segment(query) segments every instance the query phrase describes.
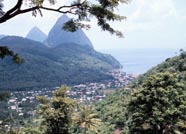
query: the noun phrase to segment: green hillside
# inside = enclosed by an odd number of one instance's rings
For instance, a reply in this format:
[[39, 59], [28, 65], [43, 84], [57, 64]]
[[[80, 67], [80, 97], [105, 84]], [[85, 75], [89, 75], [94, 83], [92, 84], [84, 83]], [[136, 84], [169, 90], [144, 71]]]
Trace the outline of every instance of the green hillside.
[[119, 62], [109, 55], [102, 54], [96, 51], [91, 48], [75, 44], [62, 44], [54, 48], [49, 48], [43, 44], [38, 42], [27, 39], [20, 37], [10, 36], [4, 38], [0, 40], [0, 45], [4, 46], [5, 45], [11, 49], [18, 53], [25, 59], [25, 63], [18, 65], [14, 63], [8, 58], [1, 60], [0, 65], [0, 89], [5, 90], [24, 89], [29, 88], [52, 87], [59, 86], [62, 84], [66, 84], [70, 85], [88, 82], [99, 81], [110, 79], [113, 78], [105, 73], [120, 66]]
[[[184, 127], [186, 122], [185, 116], [186, 104], [186, 52], [182, 52], [181, 54], [172, 58], [169, 58], [164, 62], [153, 68], [143, 75], [141, 76], [126, 88], [117, 90], [117, 91], [110, 95], [103, 101], [96, 104], [96, 109], [99, 114], [101, 119], [108, 124], [108, 129], [114, 127], [113, 132], [117, 129], [121, 130], [122, 134], [161, 134], [162, 131], [168, 134], [180, 133], [181, 132], [186, 133], [186, 127]], [[166, 128], [165, 125], [170, 126], [170, 128]], [[163, 130], [158, 130], [161, 128]]]
[[183, 81], [185, 82], [186, 80], [186, 52], [182, 52], [181, 54], [172, 58], [168, 58], [162, 63], [153, 68], [148, 71], [143, 75], [139, 77], [136, 81], [133, 82], [133, 86], [136, 87], [143, 84], [144, 81], [150, 76], [154, 74], [167, 71], [171, 73], [177, 73], [179, 74], [179, 78]]

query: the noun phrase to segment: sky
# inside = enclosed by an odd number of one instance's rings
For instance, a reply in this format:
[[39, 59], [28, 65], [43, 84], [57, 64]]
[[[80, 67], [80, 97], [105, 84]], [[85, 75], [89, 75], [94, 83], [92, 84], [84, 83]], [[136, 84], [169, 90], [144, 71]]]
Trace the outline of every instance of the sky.
[[[112, 26], [122, 31], [125, 37], [123, 38], [119, 38], [115, 36], [103, 31], [96, 25], [95, 20], [91, 22], [91, 30], [84, 30], [87, 35], [92, 42], [93, 45], [96, 50], [109, 49], [123, 49], [128, 48], [132, 49], [141, 48], [175, 48], [179, 49], [181, 48], [185, 48], [186, 44], [186, 0], [131, 0], [130, 4], [124, 4], [119, 7], [117, 12], [121, 15], [126, 16], [128, 19], [121, 22], [116, 22], [112, 23]], [[41, 30], [47, 34], [61, 14], [57, 13], [49, 12], [43, 12], [43, 17], [38, 16], [34, 18], [31, 13], [24, 14], [16, 17], [0, 25], [0, 34], [11, 35], [26, 36], [30, 29], [35, 26], [39, 27]], [[4, 10], [8, 10], [10, 8], [15, 4], [16, 0], [4, 0]]]

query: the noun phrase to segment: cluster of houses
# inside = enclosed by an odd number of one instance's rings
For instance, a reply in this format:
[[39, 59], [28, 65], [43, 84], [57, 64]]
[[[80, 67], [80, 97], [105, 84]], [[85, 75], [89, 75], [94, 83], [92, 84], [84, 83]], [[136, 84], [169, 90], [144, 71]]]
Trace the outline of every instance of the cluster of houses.
[[112, 89], [120, 88], [124, 87], [135, 79], [135, 78], [139, 76], [135, 74], [128, 74], [124, 72], [122, 72], [119, 68], [118, 70], [114, 70], [111, 72], [108, 73], [114, 78], [114, 79], [103, 81], [105, 82], [97, 83], [89, 83], [81, 84], [73, 86], [72, 90], [68, 91], [67, 94], [72, 98], [76, 99], [77, 101], [84, 102], [93, 102], [100, 101], [106, 97], [106, 95], [102, 92], [103, 90]]
[[[48, 95], [53, 96], [51, 95], [55, 92], [53, 91], [48, 90], [44, 92], [43, 91], [45, 90], [41, 89], [43, 90], [29, 91], [18, 91], [10, 93], [12, 94], [12, 96], [11, 98], [8, 102], [8, 108], [10, 109], [10, 113], [12, 110], [15, 116], [15, 110], [18, 116], [21, 116], [26, 117], [26, 118], [31, 116], [35, 114], [36, 110], [37, 107], [39, 103], [37, 99], [37, 96], [44, 96], [48, 97]], [[49, 94], [46, 94], [47, 93]]]
[[[122, 69], [116, 69], [109, 73], [112, 77], [113, 76], [114, 79], [111, 81], [110, 82], [107, 86], [109, 87], [109, 86], [113, 88], [119, 88], [124, 87], [130, 83], [136, 78], [140, 75], [136, 74], [127, 74], [127, 73], [122, 71]], [[113, 84], [110, 84], [111, 83]]]
[[[79, 102], [86, 102], [90, 103], [100, 101], [106, 97], [106, 96], [103, 91], [103, 90], [119, 88], [123, 87], [129, 83], [137, 77], [137, 75], [130, 74], [126, 74], [126, 73], [119, 70], [115, 70], [109, 73], [112, 75], [114, 79], [105, 81], [101, 83], [88, 83], [76, 85], [72, 86], [72, 88], [69, 92], [68, 90], [67, 93], [69, 97], [74, 99]], [[12, 98], [8, 101], [9, 109], [17, 112], [18, 116], [31, 116], [35, 114], [36, 107], [37, 107], [39, 103], [37, 99], [37, 96], [44, 96], [52, 99], [53, 93], [60, 87], [56, 87], [52, 89], [49, 89], [45, 88], [40, 90], [24, 91], [17, 91], [12, 93]]]

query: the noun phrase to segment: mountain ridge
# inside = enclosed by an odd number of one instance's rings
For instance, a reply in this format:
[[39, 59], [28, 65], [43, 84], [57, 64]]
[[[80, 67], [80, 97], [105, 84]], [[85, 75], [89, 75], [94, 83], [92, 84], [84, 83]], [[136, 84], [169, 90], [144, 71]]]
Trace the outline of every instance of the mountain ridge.
[[[60, 28], [65, 22], [70, 19], [66, 16], [61, 16], [51, 30], [54, 31], [49, 33], [48, 38], [43, 42], [37, 39], [42, 33], [39, 28], [36, 27], [31, 30], [26, 38], [17, 36], [7, 36], [1, 39], [0, 40], [0, 46], [7, 46], [16, 53], [18, 53], [21, 57], [25, 59], [25, 63], [18, 65], [12, 62], [11, 58], [7, 57], [0, 62], [0, 90], [13, 90], [31, 88], [40, 88], [60, 86], [62, 84], [66, 84], [71, 85], [80, 84], [88, 82], [98, 82], [113, 79], [113, 77], [107, 73], [112, 70], [120, 67], [120, 63], [116, 59], [110, 55], [105, 54], [95, 51], [92, 44], [88, 38], [81, 29], [74, 33], [70, 33], [65, 31]], [[49, 38], [53, 44], [48, 46], [45, 44], [48, 40]], [[55, 35], [52, 36], [50, 35], [51, 33]], [[55, 33], [56, 30], [60, 32]], [[38, 33], [40, 35], [34, 33], [34, 32]]]
[[89, 47], [82, 46], [75, 44], [63, 44], [58, 46], [54, 48], [50, 48], [39, 42], [28, 39], [22, 37], [14, 36], [7, 36], [0, 40], [0, 45], [5, 45], [25, 59], [25, 63], [18, 65], [12, 62], [10, 58], [6, 58], [0, 62], [0, 80], [4, 80], [0, 82], [0, 90], [14, 90], [32, 88], [39, 88], [60, 86], [62, 84], [66, 84], [70, 85], [79, 84], [87, 82], [98, 82], [106, 80], [113, 79], [110, 75], [106, 74], [107, 71], [117, 68], [120, 66], [119, 62], [113, 58], [107, 58], [107, 55], [103, 55], [97, 52]]

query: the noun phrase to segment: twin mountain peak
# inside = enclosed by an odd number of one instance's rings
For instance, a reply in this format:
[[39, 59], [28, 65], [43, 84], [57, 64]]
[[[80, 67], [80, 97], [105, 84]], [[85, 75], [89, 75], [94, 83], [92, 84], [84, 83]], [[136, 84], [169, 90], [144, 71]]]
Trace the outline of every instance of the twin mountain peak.
[[89, 82], [98, 82], [113, 79], [107, 72], [120, 67], [120, 63], [116, 59], [110, 55], [101, 53], [94, 50], [92, 44], [88, 38], [81, 29], [80, 29], [75, 32], [68, 32], [63, 30], [62, 28], [65, 22], [69, 20], [68, 16], [63, 16], [59, 18], [49, 33], [48, 36], [42, 32], [39, 28], [35, 27], [29, 32], [26, 38], [15, 36], [3, 36], [0, 40], [0, 46], [8, 46], [12, 50], [18, 54], [25, 59], [25, 63], [18, 65], [12, 62], [11, 57], [7, 57], [0, 61], [0, 90], [9, 90], [34, 88], [52, 87], [59, 86], [62, 84], [72, 85], [84, 83]]
[[74, 32], [69, 32], [62, 29], [64, 28], [62, 28], [66, 22], [70, 20], [70, 18], [68, 16], [64, 15], [62, 15], [56, 22], [55, 24], [50, 31], [48, 35], [48, 36], [37, 27], [32, 28], [28, 34], [27, 34], [26, 38], [33, 40], [38, 41], [45, 44], [46, 45], [50, 47], [55, 47], [61, 44], [68, 44], [70, 43], [84, 46], [88, 46], [92, 48], [93, 48], [93, 46], [91, 42], [82, 29], [78, 29], [78, 30]]

